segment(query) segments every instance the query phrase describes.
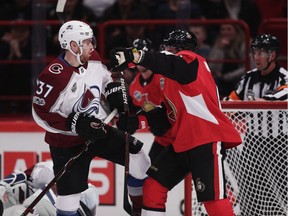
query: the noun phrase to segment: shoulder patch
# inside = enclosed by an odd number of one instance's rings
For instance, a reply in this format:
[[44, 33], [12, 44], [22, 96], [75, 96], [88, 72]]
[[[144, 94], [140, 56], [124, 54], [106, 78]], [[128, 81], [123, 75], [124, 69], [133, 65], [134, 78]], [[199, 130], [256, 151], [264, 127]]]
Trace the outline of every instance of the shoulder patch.
[[136, 90], [134, 93], [134, 97], [137, 101], [141, 101], [142, 97], [142, 93], [141, 92]]
[[51, 65], [50, 65], [48, 69], [49, 71], [50, 72], [54, 74], [60, 74], [62, 72], [63, 68], [63, 66], [59, 63], [55, 63]]
[[165, 78], [161, 77], [159, 81], [160, 87], [162, 91], [164, 88]]

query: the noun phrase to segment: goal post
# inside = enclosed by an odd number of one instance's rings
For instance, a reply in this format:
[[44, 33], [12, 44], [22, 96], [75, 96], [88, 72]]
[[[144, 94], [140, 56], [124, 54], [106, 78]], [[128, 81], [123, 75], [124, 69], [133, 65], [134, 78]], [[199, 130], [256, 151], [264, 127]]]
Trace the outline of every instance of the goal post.
[[[225, 175], [227, 182], [226, 193], [233, 206], [234, 211], [237, 216], [268, 216], [273, 215], [282, 216], [286, 216], [288, 211], [288, 206], [287, 202], [288, 196], [288, 140], [287, 130], [288, 121], [287, 102], [247, 102], [222, 102], [222, 107], [223, 111], [230, 119], [240, 134], [242, 139], [242, 144], [234, 148], [227, 150], [227, 156], [224, 165]], [[190, 175], [189, 180], [185, 179], [185, 207], [184, 216], [206, 216], [207, 213], [203, 204], [197, 202], [197, 198]]]

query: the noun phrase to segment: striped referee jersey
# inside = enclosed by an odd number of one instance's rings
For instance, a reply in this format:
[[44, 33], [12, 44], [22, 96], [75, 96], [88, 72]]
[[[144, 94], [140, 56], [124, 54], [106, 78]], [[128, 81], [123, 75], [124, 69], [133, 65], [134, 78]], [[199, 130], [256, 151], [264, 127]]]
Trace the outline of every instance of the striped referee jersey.
[[277, 65], [272, 72], [265, 76], [261, 76], [261, 71], [256, 69], [256, 68], [244, 74], [241, 79], [237, 85], [235, 90], [230, 93], [229, 98], [231, 100], [245, 100], [243, 101], [251, 100], [255, 100], [255, 98], [262, 98], [266, 100], [287, 100], [288, 92], [288, 71], [279, 65]]

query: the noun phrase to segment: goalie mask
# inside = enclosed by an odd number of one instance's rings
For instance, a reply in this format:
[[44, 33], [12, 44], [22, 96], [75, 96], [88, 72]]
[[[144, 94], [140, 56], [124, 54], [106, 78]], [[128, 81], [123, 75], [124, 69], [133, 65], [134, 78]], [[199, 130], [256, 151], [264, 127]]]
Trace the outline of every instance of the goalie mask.
[[[65, 23], [61, 26], [58, 35], [58, 39], [62, 48], [66, 50], [68, 50], [76, 56], [78, 61], [81, 65], [83, 64], [80, 60], [80, 56], [82, 55], [83, 51], [83, 41], [87, 39], [91, 39], [95, 49], [96, 47], [96, 40], [93, 34], [93, 31], [89, 25], [81, 21], [73, 20]], [[70, 44], [72, 41], [76, 42], [81, 52], [76, 54], [74, 51], [72, 51]]]
[[171, 32], [164, 38], [164, 39], [161, 45], [161, 50], [164, 50], [166, 46], [167, 47], [173, 47], [180, 51], [181, 50], [185, 50], [196, 51], [197, 47], [197, 39], [195, 35], [195, 34], [192, 33], [185, 30], [176, 30]]

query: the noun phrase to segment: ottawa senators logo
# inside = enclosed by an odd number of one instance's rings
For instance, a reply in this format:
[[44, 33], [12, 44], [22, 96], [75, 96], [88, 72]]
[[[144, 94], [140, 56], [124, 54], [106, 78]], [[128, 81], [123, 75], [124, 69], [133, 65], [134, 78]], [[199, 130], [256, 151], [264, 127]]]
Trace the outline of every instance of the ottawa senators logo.
[[201, 192], [203, 192], [205, 189], [205, 184], [202, 182], [201, 182], [200, 178], [197, 178], [195, 181], [195, 187], [196, 191]]

